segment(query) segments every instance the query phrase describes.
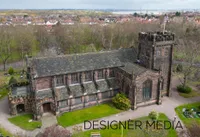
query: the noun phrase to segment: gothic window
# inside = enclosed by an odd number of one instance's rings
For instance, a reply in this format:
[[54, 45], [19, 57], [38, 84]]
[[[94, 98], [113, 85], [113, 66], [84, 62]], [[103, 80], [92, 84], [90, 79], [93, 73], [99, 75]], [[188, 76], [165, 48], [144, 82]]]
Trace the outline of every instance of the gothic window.
[[156, 55], [157, 57], [161, 56], [161, 51], [159, 50], [157, 50]]
[[164, 78], [162, 76], [161, 86], [161, 90], [164, 90]]
[[114, 69], [110, 69], [109, 73], [109, 77], [115, 77]]
[[76, 98], [75, 97], [75, 101], [74, 104], [77, 105], [82, 103], [82, 98], [80, 97]]
[[92, 75], [91, 71], [87, 71], [89, 72], [85, 72], [85, 82], [90, 81], [92, 81]]
[[62, 76], [57, 76], [56, 79], [56, 86], [63, 86], [64, 84], [64, 77]]
[[169, 54], [169, 48], [165, 48], [164, 55], [167, 57]]
[[143, 99], [146, 100], [150, 100], [151, 96], [152, 88], [152, 81], [150, 80], [146, 80], [143, 84]]
[[67, 100], [64, 100], [59, 102], [59, 107], [66, 107], [68, 103], [67, 104]]
[[97, 96], [95, 95], [90, 95], [89, 98], [89, 102], [92, 101], [96, 101], [97, 100]]
[[130, 89], [128, 85], [125, 90], [125, 94], [128, 98], [129, 96], [129, 91]]
[[103, 79], [103, 70], [98, 70], [97, 74], [98, 72], [98, 79]]
[[71, 74], [71, 84], [74, 84], [79, 83], [78, 73], [73, 73], [75, 74]]
[[110, 91], [106, 91], [108, 92], [103, 92], [102, 95], [102, 99], [106, 99], [110, 97]]

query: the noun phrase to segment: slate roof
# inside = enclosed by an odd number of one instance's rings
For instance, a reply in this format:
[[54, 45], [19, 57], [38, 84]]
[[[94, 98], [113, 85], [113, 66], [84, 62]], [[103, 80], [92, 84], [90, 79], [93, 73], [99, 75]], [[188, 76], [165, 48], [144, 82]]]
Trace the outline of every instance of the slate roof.
[[131, 74], [136, 75], [136, 76], [141, 74], [147, 71], [149, 69], [146, 69], [146, 68], [134, 63], [126, 62], [128, 63], [125, 63], [124, 67], [120, 67], [120, 69], [128, 73], [129, 74]]
[[53, 93], [51, 89], [44, 89], [46, 90], [38, 91], [36, 94], [36, 98], [38, 99], [49, 98], [53, 98], [52, 92]]
[[57, 97], [57, 99], [61, 100], [65, 100], [65, 99], [69, 98], [69, 96], [68, 92], [67, 87], [61, 87], [63, 88], [58, 88], [55, 90], [55, 94]]
[[106, 80], [104, 79], [96, 82], [97, 86], [98, 87], [96, 87], [94, 82], [92, 82], [84, 83], [83, 86], [85, 88], [82, 88], [80, 84], [74, 85], [70, 85], [69, 88], [65, 87], [59, 88], [57, 88], [55, 93], [57, 97], [57, 100], [63, 100], [67, 99], [71, 94], [74, 97], [79, 97], [83, 95], [85, 93], [87, 93], [87, 95], [91, 95], [92, 94], [97, 93], [98, 89], [101, 92], [108, 91], [112, 89], [110, 88], [114, 89], [118, 89], [119, 88], [117, 84], [116, 85], [116, 80], [115, 78], [111, 78]]
[[30, 90], [28, 86], [25, 86], [21, 87], [13, 87], [11, 90], [13, 98], [14, 97], [21, 96], [25, 96], [30, 95]]
[[36, 73], [36, 77], [41, 77], [57, 75], [70, 73], [87, 71], [92, 70], [107, 68], [119, 67], [124, 66], [125, 61], [126, 62], [135, 62], [136, 60], [137, 52], [132, 48], [126, 48], [128, 49], [123, 49], [108, 51], [91, 53], [79, 54], [75, 54], [62, 56], [45, 58], [34, 58], [29, 61], [30, 63], [30, 67], [33, 67], [34, 72]]

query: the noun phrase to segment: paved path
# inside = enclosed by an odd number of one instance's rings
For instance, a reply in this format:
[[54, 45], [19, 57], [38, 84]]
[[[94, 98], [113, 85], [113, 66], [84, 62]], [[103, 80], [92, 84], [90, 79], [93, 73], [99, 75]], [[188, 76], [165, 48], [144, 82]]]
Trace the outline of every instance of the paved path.
[[41, 120], [42, 122], [42, 130], [48, 127], [55, 125], [57, 125], [57, 121], [56, 116], [50, 113], [46, 113], [48, 114], [42, 114], [46, 116], [43, 116]]
[[[141, 107], [135, 110], [130, 110], [119, 114], [106, 117], [99, 119], [100, 120], [104, 120], [108, 122], [110, 122], [114, 120], [119, 121], [125, 121], [130, 119], [134, 119], [145, 116], [149, 116], [148, 115], [150, 111], [155, 111], [163, 113], [165, 113], [170, 120], [173, 120], [175, 115], [176, 115], [175, 110], [174, 110], [177, 106], [188, 103], [196, 102], [200, 101], [200, 97], [188, 98], [187, 99], [180, 96], [179, 95], [176, 90], [176, 85], [180, 84], [178, 79], [173, 79], [172, 85], [172, 89], [173, 93], [172, 92], [172, 97], [169, 98], [167, 97], [162, 98], [162, 105], [152, 105], [144, 107]], [[180, 137], [189, 137], [189, 135], [186, 128], [184, 127], [184, 129], [177, 129], [177, 131]], [[72, 132], [73, 132], [73, 127], [82, 127], [82, 130], [84, 130], [84, 123], [82, 123], [74, 126], [68, 127], [66, 128], [69, 130]], [[85, 127], [89, 127], [91, 125], [88, 123], [86, 123]], [[178, 117], [177, 120], [177, 121], [181, 121]], [[181, 122], [183, 126], [184, 126], [183, 123]]]
[[7, 130], [11, 133], [15, 135], [26, 135], [26, 137], [35, 137], [41, 130], [42, 129], [37, 129], [33, 131], [26, 131], [16, 126], [8, 121], [8, 118], [12, 116], [9, 115], [8, 98], [6, 96], [4, 99], [0, 100], [0, 126], [1, 126]]
[[[172, 97], [169, 98], [167, 97], [162, 98], [162, 105], [154, 105], [143, 107], [141, 107], [136, 110], [132, 110], [120, 113], [121, 114], [113, 115], [108, 117], [100, 118], [107, 121], [119, 120], [117, 121], [123, 121], [131, 119], [135, 119], [139, 117], [146, 116], [148, 115], [150, 111], [155, 110], [155, 111], [165, 113], [168, 117], [169, 119], [173, 120], [175, 113], [174, 108], [182, 104], [195, 102], [200, 101], [200, 97], [188, 98], [187, 99], [180, 96], [179, 95], [176, 91], [176, 88], [175, 88], [179, 81], [180, 80], [174, 79], [173, 78], [172, 87], [173, 92]], [[8, 102], [7, 98], [4, 98], [4, 99], [0, 101], [0, 125], [7, 129], [9, 131], [14, 134], [19, 133], [23, 133], [27, 135], [27, 137], [33, 137], [38, 133], [39, 133], [41, 129], [37, 129], [33, 131], [27, 131], [23, 130], [16, 126], [10, 123], [7, 119], [10, 117], [8, 108]], [[182, 137], [186, 137], [190, 136], [185, 133], [185, 135], [180, 135]], [[72, 127], [67, 127], [68, 130], [72, 131]], [[83, 122], [82, 124], [74, 125], [77, 126], [82, 126], [83, 128]], [[178, 130], [179, 135], [183, 130]], [[178, 117], [177, 120], [179, 120]]]
[[[23, 67], [23, 61], [16, 61], [18, 62], [8, 63], [6, 65], [6, 69], [11, 68], [9, 67], [13, 67], [15, 69], [19, 69]], [[4, 67], [3, 64], [0, 64], [0, 70], [3, 70]], [[25, 67], [25, 63], [24, 61], [24, 65]]]

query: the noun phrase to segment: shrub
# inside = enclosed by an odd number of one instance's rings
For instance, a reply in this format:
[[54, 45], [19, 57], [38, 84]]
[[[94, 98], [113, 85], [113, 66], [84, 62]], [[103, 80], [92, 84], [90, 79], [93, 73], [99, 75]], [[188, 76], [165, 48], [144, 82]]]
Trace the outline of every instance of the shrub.
[[200, 125], [199, 127], [198, 122], [197, 124], [196, 122], [192, 124], [189, 128], [190, 133], [192, 137], [199, 137], [200, 131]]
[[13, 85], [17, 84], [17, 80], [12, 76], [9, 81], [9, 85]]
[[45, 129], [43, 133], [40, 133], [36, 136], [39, 137], [71, 137], [71, 135], [70, 131], [69, 131], [66, 129], [60, 126], [53, 125], [53, 126], [48, 127]]
[[182, 72], [183, 70], [183, 66], [180, 64], [178, 64], [176, 68], [177, 73], [178, 72]]
[[115, 97], [112, 98], [112, 101], [115, 107], [122, 110], [126, 110], [130, 109], [131, 105], [131, 103], [129, 99], [125, 96], [125, 94], [118, 93]]
[[153, 111], [149, 113], [149, 118], [151, 118], [153, 120], [157, 120], [159, 116], [158, 112], [154, 111]]
[[192, 93], [192, 88], [191, 88], [188, 86], [179, 85], [178, 87], [177, 85], [177, 90], [182, 93], [187, 93], [188, 95], [191, 91]]
[[8, 71], [9, 74], [12, 75], [14, 74], [14, 70], [11, 66]]

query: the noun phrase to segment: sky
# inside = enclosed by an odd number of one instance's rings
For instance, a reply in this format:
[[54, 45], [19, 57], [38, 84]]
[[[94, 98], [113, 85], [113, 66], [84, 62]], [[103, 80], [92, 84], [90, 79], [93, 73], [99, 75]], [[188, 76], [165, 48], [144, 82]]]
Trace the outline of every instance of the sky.
[[138, 10], [145, 9], [161, 9], [165, 10], [172, 9], [200, 9], [200, 0], [0, 0], [0, 9], [134, 9]]

